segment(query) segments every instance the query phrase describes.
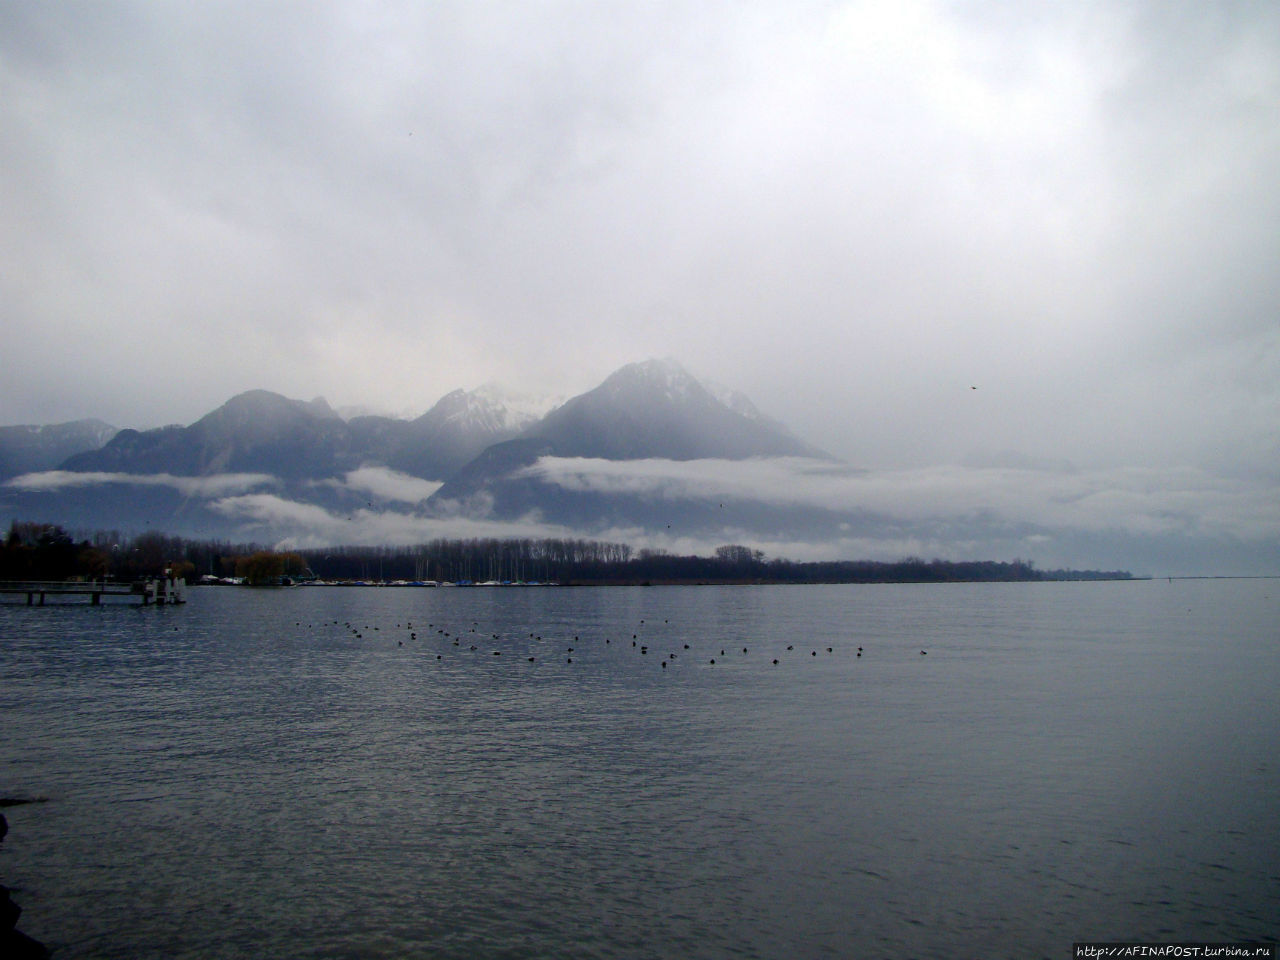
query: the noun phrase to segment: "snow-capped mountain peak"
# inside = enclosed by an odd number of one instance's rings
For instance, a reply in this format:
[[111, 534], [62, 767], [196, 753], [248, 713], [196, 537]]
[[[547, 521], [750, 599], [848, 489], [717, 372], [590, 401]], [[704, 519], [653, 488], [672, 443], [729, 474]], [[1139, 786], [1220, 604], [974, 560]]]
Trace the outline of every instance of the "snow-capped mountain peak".
[[541, 394], [515, 390], [501, 384], [490, 381], [471, 391], [472, 395], [481, 398], [495, 408], [501, 408], [505, 413], [508, 429], [518, 430], [540, 419], [548, 413], [562, 404], [566, 399], [563, 395]]
[[705, 393], [705, 388], [673, 358], [656, 358], [626, 365], [608, 377], [597, 389], [611, 396], [642, 393], [650, 398], [659, 398], [672, 402], [685, 402], [693, 396]]
[[491, 433], [515, 433], [539, 419], [554, 404], [526, 395], [518, 395], [491, 384], [471, 391], [457, 389], [442, 397], [436, 408], [442, 420], [458, 430]]
[[784, 431], [778, 429], [751, 406], [751, 417], [722, 403], [674, 359], [655, 359], [623, 366], [593, 390], [575, 397], [526, 430], [524, 436], [552, 441], [560, 455], [626, 459], [663, 458], [679, 460], [705, 458], [741, 459], [754, 456], [807, 455], [809, 448]]
[[428, 414], [442, 424], [448, 424], [451, 429], [462, 431], [496, 432], [506, 428], [507, 411], [502, 407], [473, 392], [460, 389], [455, 389], [441, 398]]

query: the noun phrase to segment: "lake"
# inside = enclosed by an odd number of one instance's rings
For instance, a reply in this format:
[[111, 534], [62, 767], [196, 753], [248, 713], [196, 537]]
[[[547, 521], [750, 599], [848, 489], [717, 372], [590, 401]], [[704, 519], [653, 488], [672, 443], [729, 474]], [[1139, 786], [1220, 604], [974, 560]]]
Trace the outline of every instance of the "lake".
[[570, 958], [1068, 957], [1076, 940], [1276, 940], [1280, 921], [1280, 580], [1193, 580], [1082, 583], [584, 588], [195, 588], [185, 607], [0, 606], [0, 795], [49, 798], [5, 810], [11, 832], [0, 847], [0, 876], [24, 911], [19, 927], [65, 958]]

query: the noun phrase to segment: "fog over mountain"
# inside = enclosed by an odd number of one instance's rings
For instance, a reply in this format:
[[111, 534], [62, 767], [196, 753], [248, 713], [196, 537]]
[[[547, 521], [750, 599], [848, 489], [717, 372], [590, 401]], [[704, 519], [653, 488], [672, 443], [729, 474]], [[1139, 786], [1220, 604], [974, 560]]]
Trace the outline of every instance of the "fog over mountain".
[[320, 397], [308, 403], [288, 399], [261, 389], [236, 396], [188, 427], [172, 426], [145, 431], [122, 430], [99, 450], [85, 452], [66, 460], [65, 469], [78, 472], [117, 472], [129, 474], [166, 473], [187, 476], [204, 476], [227, 473], [267, 473], [289, 480], [329, 475], [360, 465], [362, 452], [350, 450], [350, 428]]
[[[120, 431], [99, 448], [68, 456], [57, 471], [18, 478], [9, 489], [45, 499], [41, 506], [76, 523], [110, 527], [138, 521], [176, 526], [177, 531], [231, 533], [238, 504], [228, 493], [254, 496], [257, 510], [264, 505], [258, 488], [270, 488], [275, 496], [348, 515], [396, 504], [417, 505], [422, 516], [438, 514], [511, 522], [530, 514], [551, 516], [566, 527], [598, 528], [604, 520], [644, 525], [636, 504], [620, 496], [587, 500], [526, 471], [545, 456], [586, 457], [614, 461], [718, 459], [777, 456], [825, 456], [762, 417], [748, 401], [739, 398], [740, 413], [723, 404], [673, 360], [629, 364], [596, 388], [535, 419], [527, 406], [513, 410], [504, 405], [496, 388], [451, 392], [420, 417], [410, 421], [363, 415], [344, 422], [322, 398], [303, 403], [261, 389], [240, 394], [190, 425]], [[104, 484], [122, 493], [105, 501], [89, 489]], [[139, 502], [127, 506], [123, 488], [139, 489]]]
[[1152, 468], [1102, 471], [1011, 456], [965, 466], [883, 471], [845, 463], [812, 446], [732, 391], [710, 389], [671, 359], [630, 364], [539, 417], [503, 406], [498, 390], [453, 391], [415, 420], [361, 415], [344, 422], [322, 398], [301, 402], [261, 389], [238, 395], [188, 426], [99, 432], [102, 445], [0, 485], [0, 508], [13, 519], [39, 519], [80, 529], [163, 530], [186, 535], [312, 546], [346, 543], [413, 543], [441, 537], [585, 537], [623, 541], [640, 548], [706, 553], [727, 542], [794, 559], [897, 559], [911, 555], [952, 559], [1029, 559], [1045, 567], [1128, 569], [1157, 574], [1275, 572], [1280, 506], [1265, 489], [1188, 469], [1176, 474]]
[[443, 481], [476, 457], [488, 446], [514, 437], [538, 418], [526, 409], [508, 407], [500, 391], [488, 386], [474, 391], [455, 390], [444, 396], [428, 411], [408, 424], [398, 437], [395, 449], [383, 461], [393, 469], [416, 476]]
[[0, 426], [0, 481], [22, 474], [52, 469], [76, 454], [98, 449], [116, 434], [116, 428], [96, 419], [85, 419], [61, 424]]

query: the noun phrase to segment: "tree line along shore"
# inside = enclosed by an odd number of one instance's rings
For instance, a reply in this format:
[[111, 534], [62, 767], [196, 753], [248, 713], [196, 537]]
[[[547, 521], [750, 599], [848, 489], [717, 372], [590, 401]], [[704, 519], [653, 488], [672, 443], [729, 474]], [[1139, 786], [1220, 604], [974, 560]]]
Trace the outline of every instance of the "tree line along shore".
[[439, 539], [409, 546], [334, 545], [330, 547], [292, 550], [214, 540], [188, 539], [152, 531], [130, 536], [114, 530], [72, 534], [55, 524], [13, 521], [0, 549], [0, 581], [127, 580], [170, 574], [190, 582], [215, 581], [266, 585], [315, 581], [386, 583], [551, 583], [570, 585], [701, 583], [845, 583], [1019, 581], [1133, 579], [1127, 570], [1038, 569], [1032, 560], [950, 560], [909, 557], [893, 561], [855, 560], [801, 561], [766, 557], [761, 551], [741, 545], [720, 545], [710, 556], [678, 555], [655, 549], [636, 550], [625, 544], [585, 539]]

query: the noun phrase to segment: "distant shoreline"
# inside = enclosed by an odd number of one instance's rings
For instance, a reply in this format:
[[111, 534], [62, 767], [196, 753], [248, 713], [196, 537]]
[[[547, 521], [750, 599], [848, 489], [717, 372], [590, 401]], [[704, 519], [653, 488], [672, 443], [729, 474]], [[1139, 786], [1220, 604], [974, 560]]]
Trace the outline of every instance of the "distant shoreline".
[[622, 543], [572, 538], [532, 539], [496, 538], [440, 539], [408, 546], [352, 545], [294, 549], [172, 537], [153, 531], [129, 539], [111, 530], [75, 537], [56, 525], [14, 521], [0, 549], [0, 581], [112, 580], [118, 582], [164, 576], [195, 584], [208, 582], [289, 585], [307, 582], [474, 586], [555, 584], [576, 585], [1022, 582], [1142, 579], [1123, 569], [1038, 568], [1033, 559], [991, 560], [950, 560], [909, 555], [893, 561], [862, 559], [800, 561], [766, 556], [762, 550], [743, 544], [722, 544], [710, 555], [676, 554]]
[[[449, 590], [613, 587], [706, 586], [792, 586], [942, 584], [1004, 583], [1125, 582], [1153, 581], [1167, 578], [1147, 576], [1082, 576], [1068, 577], [1012, 579], [1008, 578], [904, 579], [830, 579], [796, 580], [757, 578], [654, 578], [646, 579], [616, 578], [575, 578], [563, 581], [528, 583], [466, 583], [444, 582], [427, 583], [331, 580], [280, 584], [197, 583], [193, 585], [205, 587], [242, 586], [257, 589], [291, 589], [299, 587], [350, 589], [364, 588]], [[1267, 577], [1174, 577], [1170, 579], [1263, 579]]]

